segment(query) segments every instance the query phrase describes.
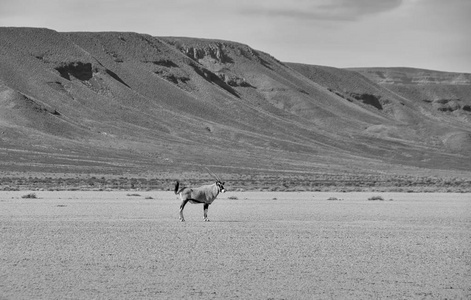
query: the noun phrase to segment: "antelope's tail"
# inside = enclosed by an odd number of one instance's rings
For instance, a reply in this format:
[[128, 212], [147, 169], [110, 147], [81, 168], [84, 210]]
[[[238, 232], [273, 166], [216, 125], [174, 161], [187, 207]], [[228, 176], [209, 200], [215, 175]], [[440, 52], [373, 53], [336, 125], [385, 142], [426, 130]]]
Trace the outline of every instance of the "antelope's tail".
[[179, 186], [179, 181], [177, 180], [175, 184], [174, 193], [177, 194], [178, 194]]

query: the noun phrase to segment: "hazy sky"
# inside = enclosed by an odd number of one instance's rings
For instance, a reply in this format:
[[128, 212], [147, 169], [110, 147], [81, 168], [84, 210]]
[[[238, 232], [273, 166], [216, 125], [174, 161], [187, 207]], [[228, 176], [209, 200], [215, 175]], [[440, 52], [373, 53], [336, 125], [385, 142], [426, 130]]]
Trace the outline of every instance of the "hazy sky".
[[471, 0], [265, 0], [54, 0], [0, 0], [0, 26], [31, 27], [44, 27], [60, 31], [129, 31], [159, 36], [182, 36], [223, 39], [247, 44], [253, 48], [267, 52], [282, 61], [342, 67], [402, 66], [471, 73]]

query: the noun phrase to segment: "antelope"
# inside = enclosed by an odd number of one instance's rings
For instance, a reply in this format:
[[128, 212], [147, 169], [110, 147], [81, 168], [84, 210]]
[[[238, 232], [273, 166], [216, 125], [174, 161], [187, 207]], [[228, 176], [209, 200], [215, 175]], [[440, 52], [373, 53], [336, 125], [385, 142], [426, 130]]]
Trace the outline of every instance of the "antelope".
[[221, 182], [218, 178], [216, 182], [210, 185], [204, 185], [196, 188], [184, 187], [180, 188], [178, 179], [176, 182], [174, 190], [175, 194], [179, 194], [181, 201], [180, 210], [179, 212], [180, 216], [179, 221], [184, 222], [185, 220], [183, 214], [183, 210], [186, 204], [189, 202], [193, 204], [203, 203], [204, 219], [205, 223], [206, 222], [210, 221], [207, 216], [208, 208], [210, 204], [214, 201], [220, 192], [222, 193], [226, 192], [224, 186], [225, 182]]

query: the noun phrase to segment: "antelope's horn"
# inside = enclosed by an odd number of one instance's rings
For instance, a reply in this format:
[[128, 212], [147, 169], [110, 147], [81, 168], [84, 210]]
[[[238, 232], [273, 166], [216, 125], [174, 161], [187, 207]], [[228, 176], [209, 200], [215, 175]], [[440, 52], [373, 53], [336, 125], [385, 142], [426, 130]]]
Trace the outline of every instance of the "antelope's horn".
[[215, 179], [218, 181], [221, 181], [218, 176], [213, 173], [206, 167], [204, 167], [207, 171], [209, 175], [210, 175]]

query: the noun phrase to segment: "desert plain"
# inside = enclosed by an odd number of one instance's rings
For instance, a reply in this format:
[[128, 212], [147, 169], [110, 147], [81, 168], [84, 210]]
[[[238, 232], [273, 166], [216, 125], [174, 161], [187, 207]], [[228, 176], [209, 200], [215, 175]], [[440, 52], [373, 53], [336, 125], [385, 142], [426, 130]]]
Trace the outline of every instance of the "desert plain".
[[[209, 208], [210, 222], [204, 222], [202, 205], [187, 205], [185, 209], [186, 222], [178, 222], [179, 201], [171, 191], [34, 191], [36, 198], [23, 198], [27, 191], [1, 191], [0, 196], [0, 299], [317, 299], [471, 299], [471, 205], [468, 193], [368, 193], [302, 192], [228, 192], [221, 195]], [[375, 201], [367, 199], [382, 197]]]

